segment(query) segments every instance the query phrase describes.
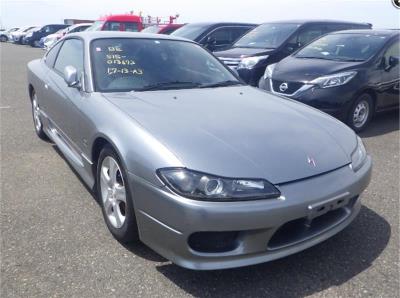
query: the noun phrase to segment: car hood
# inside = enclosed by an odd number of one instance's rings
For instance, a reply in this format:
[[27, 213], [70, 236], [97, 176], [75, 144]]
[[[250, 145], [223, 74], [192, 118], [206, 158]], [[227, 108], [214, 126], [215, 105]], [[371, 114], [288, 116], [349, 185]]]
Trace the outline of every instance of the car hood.
[[263, 178], [277, 184], [305, 178], [333, 170], [350, 163], [350, 155], [356, 145], [356, 135], [343, 124], [327, 115], [294, 101], [281, 98], [248, 86], [235, 86], [216, 88], [118, 93], [103, 93], [105, 97], [137, 122], [162, 143], [187, 167], [195, 170], [228, 177]]
[[267, 55], [274, 51], [274, 49], [270, 49], [252, 48], [248, 48], [234, 47], [227, 50], [223, 51], [214, 52], [213, 54], [218, 57], [235, 58], [241, 58], [253, 56], [263, 55]]
[[289, 56], [279, 62], [274, 69], [272, 77], [273, 79], [287, 81], [309, 81], [321, 76], [340, 72], [355, 68], [359, 66], [362, 62], [344, 62], [338, 61], [307, 58], [298, 58], [291, 56]]

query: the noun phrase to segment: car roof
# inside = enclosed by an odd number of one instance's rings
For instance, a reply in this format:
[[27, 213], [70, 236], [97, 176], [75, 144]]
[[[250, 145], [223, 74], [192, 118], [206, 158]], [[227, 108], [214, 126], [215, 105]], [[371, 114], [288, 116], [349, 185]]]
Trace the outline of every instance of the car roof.
[[377, 35], [394, 36], [399, 35], [400, 31], [400, 30], [392, 29], [383, 29], [379, 30], [375, 29], [353, 29], [349, 30], [345, 30], [328, 33], [331, 34], [345, 34], [343, 33], [350, 34], [372, 34]]
[[265, 24], [274, 23], [285, 23], [292, 24], [290, 23], [302, 25], [305, 24], [318, 24], [322, 23], [329, 24], [349, 24], [368, 25], [372, 25], [369, 23], [356, 22], [337, 20], [329, 20], [325, 19], [317, 20], [319, 19], [315, 19], [311, 20], [281, 20], [277, 21], [265, 22]]
[[234, 22], [196, 22], [194, 23], [189, 23], [184, 25], [187, 26], [193, 25], [200, 26], [209, 26], [207, 27], [214, 26], [221, 26], [238, 25], [245, 25], [252, 26], [256, 26], [259, 24], [252, 23]]
[[118, 31], [81, 31], [83, 32], [68, 34], [68, 38], [74, 37], [78, 37], [84, 39], [87, 43], [94, 39], [111, 38], [123, 38], [144, 39], [158, 39], [169, 40], [186, 41], [193, 42], [191, 40], [179, 37], [174, 36], [157, 34], [149, 33], [134, 32]]

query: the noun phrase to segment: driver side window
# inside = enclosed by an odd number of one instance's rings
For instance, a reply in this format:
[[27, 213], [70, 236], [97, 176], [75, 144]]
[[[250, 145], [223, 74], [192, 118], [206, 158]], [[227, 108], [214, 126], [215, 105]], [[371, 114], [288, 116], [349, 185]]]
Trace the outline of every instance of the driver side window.
[[63, 43], [56, 60], [54, 67], [56, 71], [62, 74], [66, 66], [72, 66], [77, 69], [78, 73], [83, 71], [84, 67], [83, 42], [78, 39], [66, 39]]
[[400, 41], [396, 41], [395, 43], [390, 46], [389, 47], [386, 51], [384, 55], [386, 65], [388, 63], [389, 59], [391, 56], [396, 58], [400, 58]]
[[318, 27], [314, 26], [310, 26], [302, 29], [296, 34], [292, 38], [289, 42], [290, 46], [295, 48], [293, 50], [304, 46], [320, 36], [324, 33], [323, 30], [322, 26], [318, 26]]

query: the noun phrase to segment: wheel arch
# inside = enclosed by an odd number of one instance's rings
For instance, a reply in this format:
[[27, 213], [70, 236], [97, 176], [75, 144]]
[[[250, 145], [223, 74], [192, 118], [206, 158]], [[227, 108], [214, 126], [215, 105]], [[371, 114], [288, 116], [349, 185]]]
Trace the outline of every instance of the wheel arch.
[[104, 134], [100, 134], [95, 137], [91, 147], [91, 151], [92, 171], [93, 177], [96, 177], [97, 165], [100, 154], [100, 153], [104, 147], [108, 145], [109, 146], [113, 149], [118, 156], [125, 169], [127, 169], [125, 162], [121, 153], [118, 149], [118, 146], [109, 138], [105, 135]]
[[32, 84], [30, 83], [28, 86], [28, 91], [30, 100], [32, 100], [33, 93], [35, 89], [34, 88]]
[[356, 99], [363, 94], [367, 94], [371, 96], [372, 100], [373, 107], [372, 112], [372, 116], [375, 114], [376, 110], [377, 99], [377, 95], [375, 91], [371, 88], [365, 88], [356, 93], [355, 97], [354, 95], [353, 103], [352, 103], [353, 105]]

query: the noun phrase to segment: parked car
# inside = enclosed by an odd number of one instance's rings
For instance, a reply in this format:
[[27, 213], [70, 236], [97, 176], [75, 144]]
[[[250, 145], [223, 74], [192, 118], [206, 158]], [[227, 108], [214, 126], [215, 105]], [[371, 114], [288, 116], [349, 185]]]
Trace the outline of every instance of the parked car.
[[70, 25], [62, 24], [51, 24], [43, 26], [38, 30], [34, 31], [33, 31], [25, 35], [25, 42], [33, 47], [37, 47], [41, 38], [58, 31], [61, 29], [68, 27]]
[[78, 24], [72, 25], [63, 29], [60, 30], [55, 33], [42, 38], [39, 43], [39, 47], [46, 49], [50, 48], [53, 44], [61, 38], [68, 34], [84, 31], [85, 30], [93, 24], [91, 23], [80, 23]]
[[7, 42], [9, 39], [9, 34], [13, 32], [18, 30], [20, 28], [15, 27], [5, 31], [1, 31], [0, 34], [0, 42]]
[[121, 15], [112, 15], [103, 17], [93, 23], [87, 30], [90, 31], [121, 31], [138, 32], [142, 30], [143, 28], [142, 18], [139, 16], [131, 14], [123, 14]]
[[215, 55], [227, 65], [237, 70], [241, 78], [247, 83], [253, 86], [258, 86], [259, 81], [263, 74], [267, 65], [275, 63], [322, 35], [329, 32], [357, 28], [371, 28], [371, 24], [345, 22], [339, 21], [315, 21], [286, 21], [266, 23], [259, 26], [246, 34], [233, 45], [231, 49], [215, 53]]
[[26, 45], [28, 44], [27, 39], [32, 36], [33, 32], [36, 31], [40, 30], [42, 28], [40, 27], [34, 27], [29, 30], [23, 35], [22, 35], [21, 39], [21, 43], [22, 45]]
[[171, 23], [173, 24], [159, 24], [150, 26], [142, 30], [141, 32], [148, 33], [167, 34], [167, 35], [170, 34], [184, 25], [185, 24], [177, 24]]
[[375, 112], [382, 111], [399, 107], [400, 97], [399, 89], [400, 81], [400, 72], [399, 65], [400, 53], [399, 30], [352, 30], [331, 33], [313, 42], [307, 46], [276, 64], [268, 66], [264, 76], [260, 83], [260, 88], [282, 95], [315, 107], [337, 117], [346, 123], [357, 132], [363, 130], [369, 123]]
[[371, 174], [371, 159], [367, 154], [362, 142], [351, 129], [337, 120], [305, 105], [288, 100], [284, 101], [272, 94], [246, 85], [214, 56], [194, 42], [167, 35], [119, 32], [85, 32], [68, 35], [53, 46], [44, 57], [28, 63], [28, 86], [36, 134], [42, 139], [51, 138], [71, 165], [97, 196], [108, 228], [115, 238], [124, 243], [141, 240], [157, 252], [180, 266], [195, 269], [216, 269], [243, 266], [268, 261], [298, 252], [325, 240], [342, 230], [355, 218], [361, 207], [360, 193], [367, 187]]
[[194, 41], [200, 44], [207, 49], [211, 51], [215, 51], [223, 49], [229, 47], [239, 38], [248, 31], [252, 29], [257, 26], [256, 24], [240, 23], [190, 23], [192, 24], [187, 24], [171, 33], [173, 36], [186, 38]]
[[25, 36], [27, 32], [31, 30], [32, 28], [36, 28], [34, 26], [30, 26], [28, 27], [24, 27], [10, 33], [9, 36], [9, 41], [14, 43], [21, 44], [23, 36]]

